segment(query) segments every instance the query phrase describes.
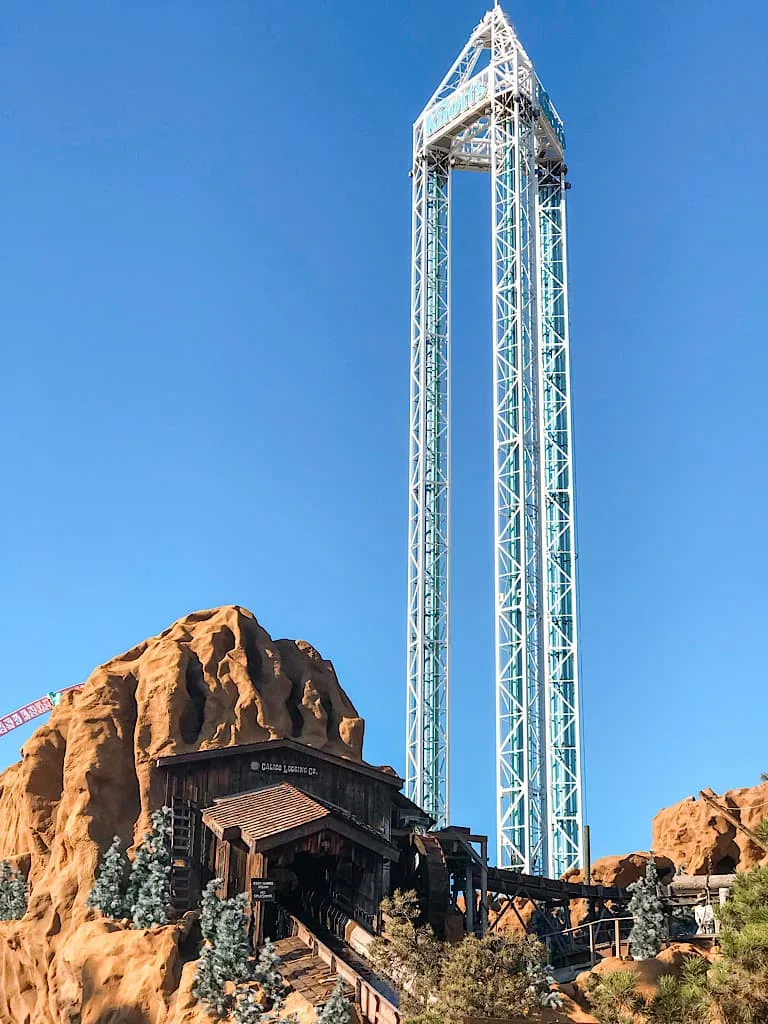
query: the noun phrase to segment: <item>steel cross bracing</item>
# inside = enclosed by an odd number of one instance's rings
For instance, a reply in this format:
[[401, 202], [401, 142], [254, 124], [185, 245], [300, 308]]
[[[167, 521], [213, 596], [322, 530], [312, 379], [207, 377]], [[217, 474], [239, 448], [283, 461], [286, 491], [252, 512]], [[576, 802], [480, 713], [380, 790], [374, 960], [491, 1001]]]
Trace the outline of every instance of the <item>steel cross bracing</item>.
[[538, 167], [539, 285], [539, 381], [541, 399], [542, 473], [543, 580], [545, 591], [543, 606], [544, 668], [548, 684], [546, 723], [549, 749], [547, 787], [550, 804], [548, 840], [552, 870], [560, 877], [562, 865], [580, 861], [582, 842], [582, 786], [577, 641], [575, 558], [575, 529], [571, 445], [570, 373], [568, 332], [565, 210], [565, 168], [561, 161]]
[[413, 228], [410, 462], [409, 535], [407, 771], [407, 794], [433, 817], [441, 828], [447, 823], [449, 759], [448, 740], [449, 673], [448, 658], [449, 607], [448, 602], [449, 323], [449, 177], [447, 160], [443, 154], [428, 154], [415, 165], [413, 175]]
[[576, 632], [575, 564], [566, 262], [564, 136], [562, 123], [504, 11], [498, 5], [484, 17], [414, 125], [410, 503], [407, 769], [408, 793], [443, 825], [448, 821], [448, 575], [450, 263], [449, 236], [451, 170], [490, 172], [492, 193], [494, 532], [496, 651], [497, 838], [499, 865], [557, 878], [582, 861], [582, 796]]

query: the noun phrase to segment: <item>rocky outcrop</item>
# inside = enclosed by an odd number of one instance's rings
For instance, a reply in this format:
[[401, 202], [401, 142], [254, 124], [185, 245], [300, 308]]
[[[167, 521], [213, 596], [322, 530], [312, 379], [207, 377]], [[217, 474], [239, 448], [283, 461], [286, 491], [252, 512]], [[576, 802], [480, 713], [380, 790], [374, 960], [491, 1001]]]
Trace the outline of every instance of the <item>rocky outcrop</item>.
[[640, 961], [626, 960], [613, 957], [607, 957], [600, 961], [592, 970], [584, 972], [578, 976], [572, 987], [572, 991], [580, 1006], [588, 1006], [587, 989], [589, 978], [594, 975], [603, 976], [619, 971], [627, 971], [633, 974], [637, 980], [638, 991], [644, 998], [650, 998], [655, 994], [660, 979], [665, 976], [680, 977], [686, 960], [692, 957], [705, 956], [698, 947], [687, 943], [672, 943], [660, 953], [658, 957]]
[[185, 616], [162, 633], [95, 669], [81, 690], [70, 692], [23, 748], [21, 761], [0, 775], [0, 858], [12, 859], [28, 873], [32, 896], [23, 921], [0, 923], [0, 1023], [11, 1024], [197, 1024], [206, 1019], [192, 1006], [179, 1004], [184, 962], [197, 953], [187, 949], [188, 922], [142, 933], [98, 918], [84, 906], [99, 858], [115, 833], [129, 846], [140, 840], [148, 826], [150, 811], [162, 803], [164, 794], [154, 764], [158, 756], [288, 737], [348, 758], [362, 758], [363, 721], [340, 686], [331, 663], [303, 641], [273, 640], [249, 612], [234, 605]]
[[[667, 857], [677, 866], [682, 866], [687, 874], [727, 874], [737, 870], [747, 870], [766, 860], [766, 853], [742, 831], [701, 797], [691, 797], [660, 812], [653, 821], [653, 850]], [[717, 802], [753, 832], [764, 817], [768, 818], [768, 782], [754, 787], [731, 790], [715, 798]]]
[[[631, 854], [601, 858], [592, 864], [590, 875], [591, 884], [614, 887], [625, 888], [645, 875], [647, 865], [652, 854], [646, 852], [636, 852]], [[668, 858], [653, 854], [660, 879], [664, 884], [671, 880], [674, 874], [674, 864]], [[584, 873], [579, 870], [573, 870], [564, 877], [569, 881], [584, 882]]]

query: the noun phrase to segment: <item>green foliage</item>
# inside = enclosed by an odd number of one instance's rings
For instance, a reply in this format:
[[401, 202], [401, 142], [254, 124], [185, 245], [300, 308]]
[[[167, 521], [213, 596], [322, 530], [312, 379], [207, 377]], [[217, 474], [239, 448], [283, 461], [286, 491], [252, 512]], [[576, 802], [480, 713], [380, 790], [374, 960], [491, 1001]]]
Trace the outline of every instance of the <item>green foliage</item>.
[[26, 914], [28, 902], [28, 887], [24, 876], [16, 869], [11, 866], [7, 861], [3, 860], [0, 864], [0, 920], [19, 920]]
[[204, 1003], [210, 1014], [216, 1017], [222, 1018], [228, 1015], [232, 1007], [233, 997], [225, 991], [225, 987], [227, 979], [220, 976], [215, 950], [212, 945], [205, 945], [197, 964], [193, 992], [197, 999]]
[[428, 927], [416, 925], [419, 914], [416, 894], [397, 892], [392, 898], [384, 901], [382, 908], [385, 918], [385, 934], [371, 945], [369, 953], [376, 968], [391, 979], [399, 991], [401, 1005], [409, 1024], [454, 1024], [466, 1016], [503, 1017], [531, 1012], [544, 1005], [559, 1005], [559, 997], [551, 991], [541, 945], [532, 937], [509, 938], [491, 933], [482, 939], [471, 936], [458, 943], [439, 942]]
[[684, 962], [681, 978], [667, 976], [660, 978], [657, 990], [651, 998], [645, 998], [639, 993], [637, 975], [631, 970], [619, 970], [609, 974], [590, 976], [587, 987], [591, 1011], [602, 1024], [688, 1024], [703, 1024], [711, 1020], [709, 1012], [711, 1003], [706, 989], [708, 962], [694, 955]]
[[115, 836], [97, 872], [94, 885], [86, 900], [88, 906], [99, 910], [104, 917], [115, 919], [130, 917], [134, 928], [146, 928], [167, 923], [170, 900], [171, 854], [171, 810], [166, 806], [152, 813], [151, 820], [152, 827], [138, 848], [129, 873], [129, 863], [120, 849], [120, 839]]
[[172, 813], [170, 807], [164, 807], [152, 813], [152, 828], [139, 848], [133, 863], [125, 902], [130, 909], [134, 929], [146, 928], [167, 923], [170, 900], [171, 860], [171, 831]]
[[[197, 998], [204, 1002], [212, 1014], [221, 1018], [227, 1016], [235, 1006], [236, 994], [226, 991], [228, 982], [237, 984], [254, 980], [256, 973], [250, 955], [250, 948], [247, 935], [246, 895], [241, 894], [231, 899], [220, 900], [217, 894], [221, 885], [220, 880], [215, 880], [206, 887], [201, 904], [201, 917], [204, 908], [206, 916], [203, 928], [206, 942], [197, 967], [193, 989]], [[213, 904], [214, 898], [219, 905], [217, 909]]]
[[201, 903], [200, 924], [203, 938], [210, 942], [214, 941], [222, 903], [220, 895], [224, 880], [216, 877], [207, 884], [202, 894]]
[[587, 985], [587, 992], [592, 1013], [597, 1017], [601, 1024], [634, 1024], [636, 1014], [644, 1004], [639, 992], [636, 974], [629, 970], [619, 970], [605, 975], [590, 975]]
[[86, 900], [87, 906], [98, 910], [105, 918], [119, 919], [130, 915], [130, 907], [126, 912], [125, 897], [125, 881], [128, 868], [127, 858], [121, 851], [121, 840], [115, 836], [103, 859], [95, 878], [94, 885]]
[[543, 967], [543, 950], [539, 942], [532, 936], [510, 938], [492, 933], [481, 939], [469, 935], [461, 942], [447, 945], [440, 983], [436, 994], [438, 1007], [443, 1010], [446, 1021], [461, 1021], [464, 1016], [499, 1017], [529, 1013], [544, 1005], [552, 1005], [549, 979]]
[[656, 992], [647, 1004], [647, 1020], [652, 1024], [679, 1024], [684, 1021], [689, 1021], [693, 1024], [695, 1020], [690, 1014], [685, 993], [682, 984], [677, 978], [670, 976], [665, 976], [659, 979], [658, 987]]
[[406, 1014], [412, 1016], [422, 1011], [427, 1005], [430, 997], [439, 984], [444, 955], [443, 944], [438, 941], [430, 927], [416, 925], [420, 914], [417, 895], [414, 891], [403, 892], [398, 889], [393, 895], [382, 902], [381, 907], [385, 922], [384, 936], [374, 939], [369, 948], [369, 956], [375, 968], [391, 980], [400, 993], [400, 1004]]
[[757, 837], [765, 842], [768, 842], [768, 818], [763, 817], [757, 825], [754, 830]]
[[695, 989], [706, 985], [709, 963], [703, 957], [695, 956], [691, 956], [686, 958], [683, 964], [682, 975], [682, 983]]
[[259, 951], [257, 959], [253, 969], [251, 977], [258, 982], [270, 1005], [270, 1009], [277, 1010], [281, 1004], [286, 990], [286, 986], [280, 970], [281, 961], [271, 941], [267, 940]]
[[709, 974], [708, 987], [713, 1004], [726, 1024], [764, 1024], [768, 1019], [768, 867], [759, 867], [736, 877], [729, 901], [717, 911], [721, 925], [720, 946], [723, 956], [713, 967]]
[[260, 1024], [264, 1020], [264, 1016], [261, 1004], [257, 1001], [255, 993], [251, 988], [241, 988], [236, 994], [236, 1000], [233, 1018], [234, 1024]]
[[349, 1024], [351, 1007], [350, 1003], [344, 994], [344, 986], [341, 978], [338, 978], [333, 991], [321, 1010], [317, 1020], [318, 1024]]
[[[733, 933], [756, 921], [763, 921], [768, 907], [768, 867], [758, 867], [750, 871], [736, 876], [728, 902], [716, 911], [724, 932]], [[722, 935], [725, 940], [727, 935]]]
[[655, 957], [662, 948], [664, 928], [664, 917], [662, 905], [657, 891], [658, 877], [655, 861], [651, 858], [647, 864], [645, 877], [639, 879], [627, 887], [632, 894], [629, 906], [629, 911], [635, 921], [630, 936], [630, 943], [633, 956], [637, 959], [647, 959]]

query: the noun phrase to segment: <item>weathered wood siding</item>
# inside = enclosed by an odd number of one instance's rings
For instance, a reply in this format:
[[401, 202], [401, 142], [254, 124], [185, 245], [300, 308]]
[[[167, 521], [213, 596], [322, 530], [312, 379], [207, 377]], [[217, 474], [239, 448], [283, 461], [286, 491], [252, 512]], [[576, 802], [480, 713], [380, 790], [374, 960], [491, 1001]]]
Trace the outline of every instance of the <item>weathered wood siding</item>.
[[333, 765], [313, 757], [311, 751], [276, 750], [268, 753], [263, 751], [166, 766], [168, 803], [172, 796], [183, 797], [200, 810], [211, 805], [215, 798], [287, 782], [311, 796], [316, 796], [343, 809], [362, 822], [376, 828], [389, 840], [391, 832], [392, 798], [393, 788], [386, 782], [365, 776], [346, 767]]

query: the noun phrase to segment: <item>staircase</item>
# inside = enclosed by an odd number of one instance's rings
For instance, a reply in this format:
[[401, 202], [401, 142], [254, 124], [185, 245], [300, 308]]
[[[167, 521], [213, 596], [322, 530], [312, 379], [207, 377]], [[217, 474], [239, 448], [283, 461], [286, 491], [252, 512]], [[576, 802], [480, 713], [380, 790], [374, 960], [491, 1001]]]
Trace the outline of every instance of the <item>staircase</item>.
[[171, 844], [172, 871], [171, 876], [171, 905], [176, 912], [182, 913], [190, 908], [195, 895], [192, 891], [192, 857], [194, 845], [196, 821], [195, 814], [189, 802], [185, 798], [174, 797], [172, 801], [172, 821]]

